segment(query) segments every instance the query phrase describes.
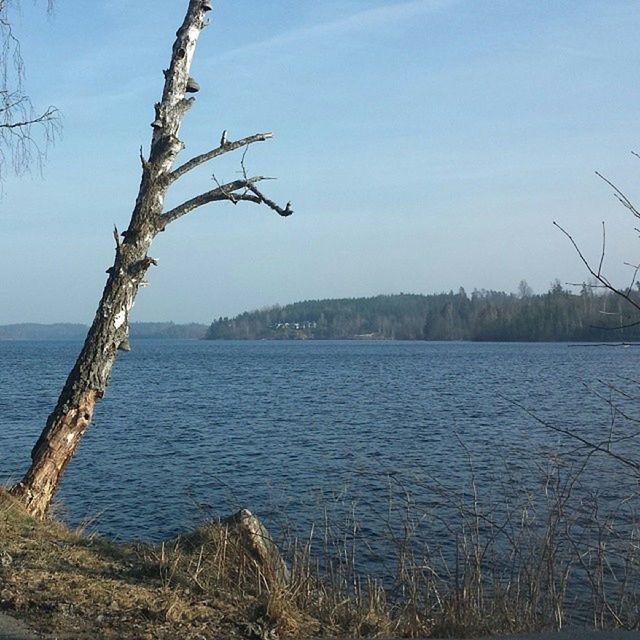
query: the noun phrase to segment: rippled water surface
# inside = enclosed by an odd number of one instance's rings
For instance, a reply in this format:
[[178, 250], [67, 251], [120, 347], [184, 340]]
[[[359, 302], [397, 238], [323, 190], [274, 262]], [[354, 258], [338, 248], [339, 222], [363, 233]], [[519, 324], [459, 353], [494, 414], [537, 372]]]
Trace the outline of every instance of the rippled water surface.
[[[302, 532], [331, 505], [349, 505], [362, 514], [364, 531], [383, 526], [391, 495], [410, 492], [418, 507], [434, 507], [432, 491], [421, 491], [426, 486], [455, 494], [468, 486], [472, 467], [478, 484], [488, 496], [499, 496], [515, 482], [523, 482], [532, 490], [544, 484], [545, 471], [558, 451], [570, 451], [576, 443], [540, 424], [513, 401], [534, 411], [537, 417], [595, 439], [605, 439], [611, 415], [607, 403], [585, 387], [599, 379], [613, 382], [638, 376], [640, 349], [573, 347], [562, 344], [494, 344], [374, 342], [212, 342], [151, 340], [134, 343], [132, 353], [120, 355], [107, 395], [98, 406], [94, 420], [66, 474], [58, 498], [69, 520], [76, 523], [95, 515], [97, 530], [117, 538], [159, 539], [183, 530], [209, 513], [224, 515], [243, 505], [275, 523], [286, 519], [294, 530]], [[17, 479], [27, 466], [29, 454], [81, 345], [64, 342], [0, 342], [0, 480]], [[606, 497], [616, 496], [619, 484], [593, 476], [593, 488]]]

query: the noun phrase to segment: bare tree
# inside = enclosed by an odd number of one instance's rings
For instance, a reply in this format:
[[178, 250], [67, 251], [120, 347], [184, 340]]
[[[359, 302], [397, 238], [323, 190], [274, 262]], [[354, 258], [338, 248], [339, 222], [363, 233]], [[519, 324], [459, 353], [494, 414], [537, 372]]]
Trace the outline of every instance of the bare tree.
[[[59, 125], [59, 113], [57, 107], [49, 106], [42, 112], [36, 112], [29, 97], [24, 90], [23, 84], [25, 71], [19, 43], [13, 32], [9, 16], [10, 9], [18, 5], [18, 0], [0, 0], [0, 180], [5, 176], [7, 165], [17, 174], [22, 173], [34, 164], [40, 165], [48, 146], [57, 136]], [[53, 7], [49, 0], [49, 10]]]
[[22, 501], [30, 513], [41, 517], [45, 516], [65, 468], [91, 421], [95, 405], [105, 392], [118, 350], [128, 350], [128, 318], [139, 288], [145, 285], [144, 277], [149, 267], [158, 263], [147, 252], [156, 235], [177, 219], [203, 205], [219, 201], [262, 203], [280, 215], [287, 216], [293, 213], [289, 202], [283, 208], [262, 193], [259, 185], [265, 178], [261, 176], [249, 176], [244, 169], [242, 178], [223, 184], [194, 197], [169, 210], [164, 210], [165, 193], [173, 183], [192, 169], [228, 152], [271, 138], [272, 133], [260, 133], [234, 141], [229, 141], [225, 130], [218, 147], [195, 157], [174, 169], [173, 164], [184, 145], [178, 136], [182, 119], [195, 100], [185, 94], [198, 92], [198, 84], [188, 75], [199, 35], [206, 23], [206, 15], [212, 8], [210, 0], [189, 0], [186, 16], [176, 35], [169, 68], [166, 72], [162, 100], [156, 104], [150, 152], [147, 160], [141, 153], [142, 177], [138, 195], [128, 228], [122, 235], [114, 228], [115, 257], [93, 322], [81, 352], [40, 437], [32, 450], [32, 463], [21, 482], [12, 488], [12, 493]]

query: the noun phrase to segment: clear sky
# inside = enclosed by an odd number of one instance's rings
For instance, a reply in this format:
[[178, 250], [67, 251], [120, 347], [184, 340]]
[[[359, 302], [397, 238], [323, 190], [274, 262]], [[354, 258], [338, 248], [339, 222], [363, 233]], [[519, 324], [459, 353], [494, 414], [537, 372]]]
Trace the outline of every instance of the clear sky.
[[[514, 291], [523, 277], [537, 291], [545, 291], [552, 280], [581, 281], [587, 277], [570, 246], [551, 221], [561, 222], [597, 262], [601, 220], [607, 220], [608, 254], [605, 264], [614, 279], [628, 278], [623, 262], [637, 260], [638, 238], [632, 221], [593, 172], [599, 170], [640, 200], [640, 161], [629, 152], [640, 149], [640, 14], [636, 0], [215, 0], [211, 25], [201, 35], [192, 71], [202, 88], [182, 127], [183, 159], [216, 146], [223, 128], [235, 139], [259, 131], [275, 131], [275, 140], [251, 147], [246, 162], [252, 173], [278, 177], [264, 187], [279, 202], [293, 201], [295, 215], [286, 219], [255, 205], [212, 204], [181, 219], [158, 237], [150, 252], [160, 263], [149, 272], [150, 287], [140, 292], [132, 320], [211, 321], [214, 317], [302, 299], [481, 288]], [[15, 22], [27, 68], [27, 88], [37, 108], [54, 104], [63, 112], [63, 135], [49, 155], [42, 174], [6, 180], [0, 207], [0, 322], [91, 321], [114, 253], [112, 227], [126, 228], [139, 183], [138, 148], [149, 148], [154, 101], [158, 100], [176, 29], [183, 17], [187, 0], [56, 0], [54, 16], [48, 18], [43, 3], [25, 2]], [[238, 154], [182, 179], [168, 199], [169, 206], [211, 188], [213, 171], [221, 179], [233, 179], [240, 167]]]

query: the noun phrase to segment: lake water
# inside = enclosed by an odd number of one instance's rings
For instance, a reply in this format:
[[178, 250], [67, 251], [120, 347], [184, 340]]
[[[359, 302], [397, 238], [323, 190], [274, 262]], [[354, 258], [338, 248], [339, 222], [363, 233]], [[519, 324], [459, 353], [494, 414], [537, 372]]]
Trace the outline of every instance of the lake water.
[[[576, 441], [546, 428], [515, 403], [534, 411], [538, 418], [596, 441], [607, 441], [612, 413], [608, 403], [587, 387], [595, 384], [600, 395], [609, 393], [597, 380], [634, 390], [640, 362], [640, 348], [570, 347], [564, 344], [517, 344], [386, 342], [219, 342], [142, 340], [133, 344], [133, 352], [119, 356], [109, 390], [97, 408], [94, 420], [65, 475], [58, 498], [64, 516], [74, 524], [95, 516], [92, 528], [115, 538], [156, 540], [177, 534], [208, 515], [226, 515], [245, 505], [277, 529], [284, 527], [304, 536], [312, 523], [355, 513], [363, 536], [374, 540], [398, 526], [392, 519], [410, 503], [416, 513], [439, 512], [468, 496], [472, 471], [483, 501], [497, 504], [508, 494], [543, 495], [559, 452], [569, 461], [580, 459]], [[30, 453], [79, 350], [79, 342], [0, 342], [0, 481], [17, 480], [27, 467]], [[601, 455], [581, 478], [582, 495], [597, 494], [605, 505], [619, 503], [633, 487], [626, 469]], [[374, 545], [364, 562], [373, 563], [385, 553]], [[633, 413], [636, 400], [613, 394]], [[615, 422], [614, 438], [634, 426]], [[622, 454], [638, 446], [634, 441], [619, 444]]]

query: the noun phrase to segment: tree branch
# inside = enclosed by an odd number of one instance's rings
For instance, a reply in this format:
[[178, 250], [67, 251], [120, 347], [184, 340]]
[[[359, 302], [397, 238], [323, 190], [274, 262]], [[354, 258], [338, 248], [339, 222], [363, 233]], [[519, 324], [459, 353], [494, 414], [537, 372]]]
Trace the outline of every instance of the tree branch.
[[605, 454], [613, 458], [624, 465], [633, 469], [637, 475], [640, 471], [640, 464], [634, 460], [625, 457], [613, 451], [608, 447], [606, 442], [602, 443], [594, 442], [584, 438], [578, 434], [569, 429], [556, 426], [542, 419], [533, 412], [520, 403], [504, 396], [500, 395], [503, 399], [522, 410], [539, 424], [550, 430], [564, 435], [579, 442], [584, 446], [592, 451]]
[[250, 183], [247, 185], [247, 189], [253, 193], [259, 200], [259, 202], [264, 204], [273, 210], [277, 212], [280, 216], [285, 217], [292, 215], [293, 211], [291, 207], [291, 202], [287, 202], [286, 206], [283, 208], [278, 205], [272, 200], [268, 199], [254, 184]]
[[606, 183], [614, 190], [614, 196], [620, 201], [622, 205], [630, 211], [635, 217], [640, 218], [640, 213], [626, 195], [614, 184], [600, 173], [596, 170], [595, 174]]
[[[635, 300], [630, 294], [632, 293], [615, 288], [611, 283], [601, 272], [602, 262], [602, 257], [597, 271], [595, 271], [584, 255], [571, 235], [563, 228], [557, 222], [553, 221], [553, 224], [568, 238], [590, 275], [603, 285], [603, 287], [623, 298], [635, 308], [640, 310], [640, 303]], [[603, 246], [603, 253], [604, 251], [604, 244]]]
[[[44, 124], [55, 120], [59, 118], [59, 112], [57, 108], [50, 105], [41, 115], [13, 122], [10, 121], [0, 122], [0, 129], [25, 129], [34, 124]], [[17, 105], [10, 105], [0, 110], [0, 112], [5, 112]]]
[[170, 184], [192, 169], [214, 158], [242, 147], [258, 142], [265, 141], [273, 137], [271, 132], [257, 134], [232, 142], [227, 142], [224, 135], [220, 146], [210, 151], [193, 158], [171, 172], [167, 177], [168, 184]]
[[35, 111], [29, 97], [23, 90], [24, 66], [20, 50], [20, 44], [13, 32], [9, 14], [10, 9], [17, 7], [18, 2], [0, 0], [0, 183], [4, 177], [6, 164], [10, 165], [15, 173], [19, 175], [28, 169], [32, 163], [40, 168], [48, 146], [57, 136], [59, 125], [59, 113], [55, 107], [49, 107], [38, 115]]
[[264, 204], [285, 218], [293, 213], [290, 202], [283, 208], [266, 196], [255, 186], [258, 182], [269, 179], [263, 176], [255, 176], [250, 178], [234, 181], [224, 184], [219, 184], [218, 187], [188, 200], [160, 216], [157, 222], [158, 231], [164, 230], [167, 225], [197, 208], [211, 202], [228, 200], [235, 204], [241, 201], [252, 202], [258, 204]]

